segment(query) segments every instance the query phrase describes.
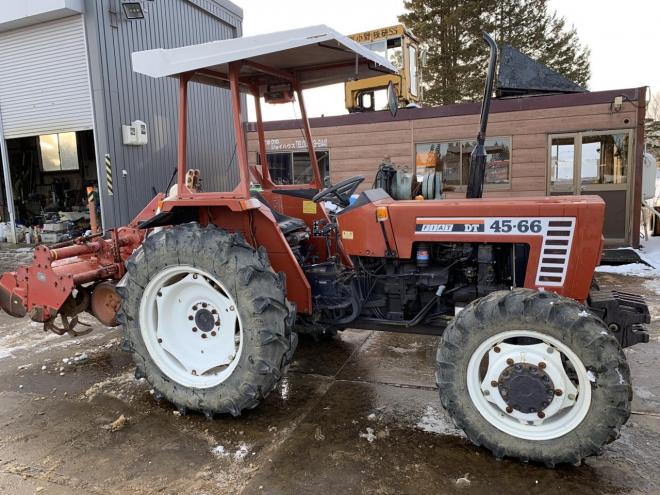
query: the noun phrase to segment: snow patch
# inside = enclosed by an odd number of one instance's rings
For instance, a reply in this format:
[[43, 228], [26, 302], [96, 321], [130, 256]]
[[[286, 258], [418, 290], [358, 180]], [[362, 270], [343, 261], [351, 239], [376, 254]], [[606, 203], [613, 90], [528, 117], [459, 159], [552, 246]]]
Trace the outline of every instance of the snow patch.
[[634, 263], [623, 265], [614, 266], [604, 265], [597, 267], [596, 271], [602, 273], [610, 273], [630, 276], [651, 277], [656, 277], [660, 276], [660, 236], [641, 241], [642, 248], [634, 250], [647, 265], [643, 263]]
[[426, 432], [444, 435], [458, 436], [462, 436], [463, 434], [460, 430], [456, 428], [450, 420], [443, 418], [438, 410], [431, 406], [427, 406], [426, 410], [416, 425], [416, 428]]
[[375, 434], [374, 433], [374, 429], [372, 428], [367, 427], [366, 429], [366, 433], [359, 432], [359, 437], [361, 438], [365, 438], [369, 443], [373, 443], [376, 438], [377, 438]]
[[234, 453], [232, 458], [236, 461], [242, 461], [247, 456], [249, 452], [249, 448], [248, 447], [245, 443], [241, 443], [238, 448]]
[[228, 453], [223, 445], [217, 445], [217, 446], [212, 449], [211, 448], [211, 453], [216, 456], [219, 457], [225, 457], [229, 455], [229, 453]]
[[624, 383], [625, 385], [625, 380], [618, 367], [614, 369], [618, 375], [619, 379], [619, 384], [623, 385]]

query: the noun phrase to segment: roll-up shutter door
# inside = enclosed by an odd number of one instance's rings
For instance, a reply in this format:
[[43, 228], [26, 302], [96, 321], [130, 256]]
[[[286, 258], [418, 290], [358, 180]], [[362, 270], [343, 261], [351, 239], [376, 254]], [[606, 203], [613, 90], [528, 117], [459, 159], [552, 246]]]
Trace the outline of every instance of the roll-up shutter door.
[[93, 129], [93, 120], [83, 19], [81, 14], [60, 19], [0, 33], [0, 110], [6, 139], [89, 129]]

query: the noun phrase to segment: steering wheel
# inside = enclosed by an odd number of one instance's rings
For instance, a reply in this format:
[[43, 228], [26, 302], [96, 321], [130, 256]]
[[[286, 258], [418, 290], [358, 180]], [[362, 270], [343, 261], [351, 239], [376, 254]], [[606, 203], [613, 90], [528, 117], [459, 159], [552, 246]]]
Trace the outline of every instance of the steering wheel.
[[316, 204], [322, 201], [330, 201], [342, 207], [347, 207], [350, 203], [350, 198], [360, 184], [364, 181], [364, 177], [360, 176], [355, 176], [344, 180], [317, 193], [312, 199]]

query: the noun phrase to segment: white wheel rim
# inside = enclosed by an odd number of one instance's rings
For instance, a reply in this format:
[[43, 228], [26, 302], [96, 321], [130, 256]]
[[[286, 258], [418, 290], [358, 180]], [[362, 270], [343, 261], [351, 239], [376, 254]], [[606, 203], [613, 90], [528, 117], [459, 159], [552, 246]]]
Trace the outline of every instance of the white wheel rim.
[[194, 388], [209, 388], [224, 382], [232, 373], [239, 362], [243, 346], [243, 328], [236, 304], [230, 293], [219, 280], [203, 270], [187, 265], [179, 265], [166, 268], [153, 277], [144, 289], [139, 311], [140, 332], [151, 358], [163, 373], [181, 385]]
[[[566, 345], [557, 339], [539, 332], [527, 330], [514, 330], [500, 333], [489, 338], [482, 343], [471, 356], [467, 370], [467, 383], [469, 396], [481, 415], [491, 424], [503, 432], [521, 439], [541, 441], [560, 437], [572, 431], [583, 421], [591, 405], [591, 389], [590, 380], [593, 376], [574, 352]], [[512, 360], [514, 365], [521, 364], [537, 367], [544, 366], [541, 372], [548, 376], [557, 392], [541, 412], [530, 412], [513, 409], [500, 392], [500, 380], [505, 370], [510, 369]], [[535, 338], [539, 343], [528, 345], [514, 345], [505, 341], [519, 337]], [[570, 363], [576, 374], [572, 381], [567, 374], [562, 356]], [[488, 366], [485, 372], [482, 363], [488, 357]]]

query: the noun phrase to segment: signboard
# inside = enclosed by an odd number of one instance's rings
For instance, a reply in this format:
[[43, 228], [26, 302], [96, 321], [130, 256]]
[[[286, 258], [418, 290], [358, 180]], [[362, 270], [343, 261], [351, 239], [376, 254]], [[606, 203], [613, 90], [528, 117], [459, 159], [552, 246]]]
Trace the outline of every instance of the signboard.
[[[300, 150], [304, 151], [308, 149], [306, 139], [265, 139], [266, 150], [270, 152], [283, 151], [295, 151]], [[321, 138], [319, 139], [313, 139], [313, 146], [315, 150], [324, 149], [328, 148], [328, 138]]]
[[359, 43], [368, 43], [376, 40], [385, 39], [399, 35], [401, 35], [403, 31], [403, 26], [392, 26], [385, 28], [369, 31], [359, 33], [348, 36], [355, 41]]

